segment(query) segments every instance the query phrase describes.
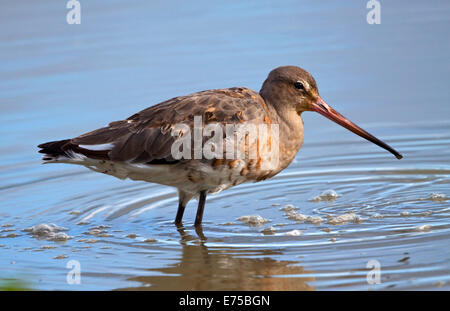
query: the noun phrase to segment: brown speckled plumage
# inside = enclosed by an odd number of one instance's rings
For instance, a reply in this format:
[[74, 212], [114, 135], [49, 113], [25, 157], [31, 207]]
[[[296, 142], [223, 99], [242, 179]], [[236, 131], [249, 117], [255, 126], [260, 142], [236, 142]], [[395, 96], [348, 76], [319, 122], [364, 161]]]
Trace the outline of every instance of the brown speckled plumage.
[[[181, 223], [185, 205], [193, 197], [199, 195], [200, 199], [195, 225], [201, 224], [206, 194], [220, 191], [247, 181], [260, 181], [274, 176], [290, 164], [303, 143], [303, 123], [300, 113], [314, 110], [328, 117], [331, 113], [334, 121], [341, 122], [339, 115], [321, 100], [315, 80], [308, 72], [296, 66], [285, 66], [274, 69], [265, 81], [259, 93], [244, 87], [237, 87], [203, 91], [184, 96], [176, 97], [143, 110], [124, 120], [112, 122], [107, 126], [71, 139], [46, 143], [39, 145], [40, 152], [45, 154], [43, 159], [48, 163], [58, 162], [80, 164], [96, 171], [119, 177], [154, 182], [175, 187], [179, 190], [179, 206], [176, 220], [177, 224]], [[211, 159], [176, 159], [172, 156], [171, 148], [176, 138], [171, 134], [174, 126], [181, 123], [193, 128], [194, 116], [202, 116], [203, 126], [213, 123], [226, 124], [265, 124], [269, 126], [275, 124], [279, 126], [279, 161], [276, 167], [267, 168], [263, 165], [267, 158], [258, 150], [256, 159], [226, 159], [225, 154], [223, 158]], [[268, 150], [272, 147], [270, 139], [261, 140], [259, 136], [256, 142], [242, 141], [237, 147], [243, 149]], [[392, 152], [393, 149], [354, 125], [351, 129], [348, 125], [340, 124]], [[95, 150], [94, 146], [108, 146], [101, 150]], [[203, 142], [209, 137], [203, 137]]]

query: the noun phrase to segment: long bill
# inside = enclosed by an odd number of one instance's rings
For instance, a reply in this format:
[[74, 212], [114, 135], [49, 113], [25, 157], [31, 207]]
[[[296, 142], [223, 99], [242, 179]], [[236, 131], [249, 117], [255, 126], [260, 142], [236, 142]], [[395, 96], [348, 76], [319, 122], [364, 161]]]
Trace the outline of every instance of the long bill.
[[336, 111], [327, 104], [319, 97], [317, 101], [313, 105], [313, 109], [324, 116], [342, 126], [356, 134], [381, 147], [392, 153], [398, 159], [402, 159], [403, 156], [390, 146], [359, 127]]

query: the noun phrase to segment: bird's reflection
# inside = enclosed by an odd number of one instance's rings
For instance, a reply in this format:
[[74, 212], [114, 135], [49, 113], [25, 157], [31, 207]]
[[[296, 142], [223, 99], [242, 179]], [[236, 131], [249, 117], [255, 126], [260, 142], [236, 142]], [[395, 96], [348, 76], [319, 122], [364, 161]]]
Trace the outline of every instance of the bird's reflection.
[[309, 271], [305, 271], [303, 267], [299, 265], [299, 261], [289, 261], [272, 259], [276, 256], [282, 254], [281, 250], [267, 249], [251, 249], [240, 247], [207, 247], [208, 238], [204, 235], [201, 227], [196, 229], [196, 236], [192, 235], [186, 227], [180, 225], [176, 227], [180, 235], [181, 253], [177, 262], [161, 268], [146, 270], [159, 273], [149, 276], [139, 276], [128, 279], [142, 284], [138, 287], [126, 288], [133, 290], [266, 290], [315, 290], [309, 283], [316, 279], [308, 276]]

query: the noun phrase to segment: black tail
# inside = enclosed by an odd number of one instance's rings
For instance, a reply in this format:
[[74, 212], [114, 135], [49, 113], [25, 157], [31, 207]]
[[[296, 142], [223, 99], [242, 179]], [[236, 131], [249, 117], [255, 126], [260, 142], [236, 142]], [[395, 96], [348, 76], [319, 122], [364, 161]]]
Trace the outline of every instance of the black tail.
[[58, 157], [59, 156], [67, 156], [66, 150], [70, 149], [70, 139], [66, 139], [66, 140], [55, 141], [44, 143], [37, 146], [42, 149], [38, 152], [44, 154], [43, 158], [44, 162], [46, 160], [52, 160]]
[[44, 161], [48, 161], [57, 160], [58, 157], [63, 156], [70, 158], [75, 153], [83, 155], [89, 158], [96, 159], [108, 160], [109, 158], [108, 154], [109, 150], [90, 150], [80, 147], [76, 144], [72, 143], [71, 139], [67, 139], [65, 140], [55, 141], [44, 143], [37, 146], [42, 149], [38, 152], [44, 154], [43, 159]]

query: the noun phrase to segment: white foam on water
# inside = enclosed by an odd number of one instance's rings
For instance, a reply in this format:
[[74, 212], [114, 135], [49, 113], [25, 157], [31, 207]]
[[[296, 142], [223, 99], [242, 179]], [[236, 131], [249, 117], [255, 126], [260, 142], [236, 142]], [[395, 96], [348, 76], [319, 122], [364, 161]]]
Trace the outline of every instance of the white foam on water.
[[360, 217], [357, 215], [353, 213], [346, 213], [348, 214], [343, 214], [338, 216], [329, 218], [328, 223], [328, 224], [335, 225], [339, 225], [344, 224], [350, 222], [359, 223], [364, 221], [365, 219]]
[[336, 191], [330, 189], [330, 190], [323, 191], [320, 195], [315, 197], [310, 200], [314, 202], [328, 201], [332, 201], [336, 200], [339, 196]]
[[290, 212], [286, 212], [285, 214], [288, 219], [293, 220], [299, 222], [303, 222], [308, 219], [309, 216], [305, 215], [295, 211], [288, 211]]
[[432, 227], [431, 225], [421, 225], [423, 226], [419, 226], [413, 229], [415, 231], [421, 232], [430, 231]]
[[271, 220], [266, 219], [259, 215], [246, 215], [238, 218], [237, 219], [237, 220], [242, 222], [251, 226], [260, 226], [270, 221]]
[[294, 211], [298, 209], [299, 208], [297, 208], [293, 205], [292, 204], [288, 204], [288, 205], [283, 206], [285, 207], [280, 208], [281, 211], [288, 212]]
[[382, 215], [378, 213], [371, 215], [370, 218], [381, 219], [385, 217], [385, 216]]
[[445, 194], [439, 193], [432, 193], [431, 195], [430, 193], [429, 199], [433, 201], [444, 201], [449, 199]]
[[265, 229], [261, 230], [261, 234], [262, 233], [265, 235], [271, 235], [275, 234], [276, 230], [274, 227], [266, 227], [268, 228], [263, 228]]
[[319, 216], [311, 216], [307, 217], [307, 218], [305, 222], [310, 223], [317, 225], [323, 222], [325, 220]]
[[303, 233], [301, 232], [303, 231], [297, 229], [290, 231], [289, 231], [284, 234], [287, 236], [299, 236]]
[[54, 224], [47, 224], [43, 223], [25, 229], [22, 231], [27, 232], [28, 232], [33, 236], [37, 238], [39, 238], [56, 241], [65, 241], [72, 238], [72, 237], [61, 231], [66, 231], [69, 229], [61, 227], [60, 227]]

